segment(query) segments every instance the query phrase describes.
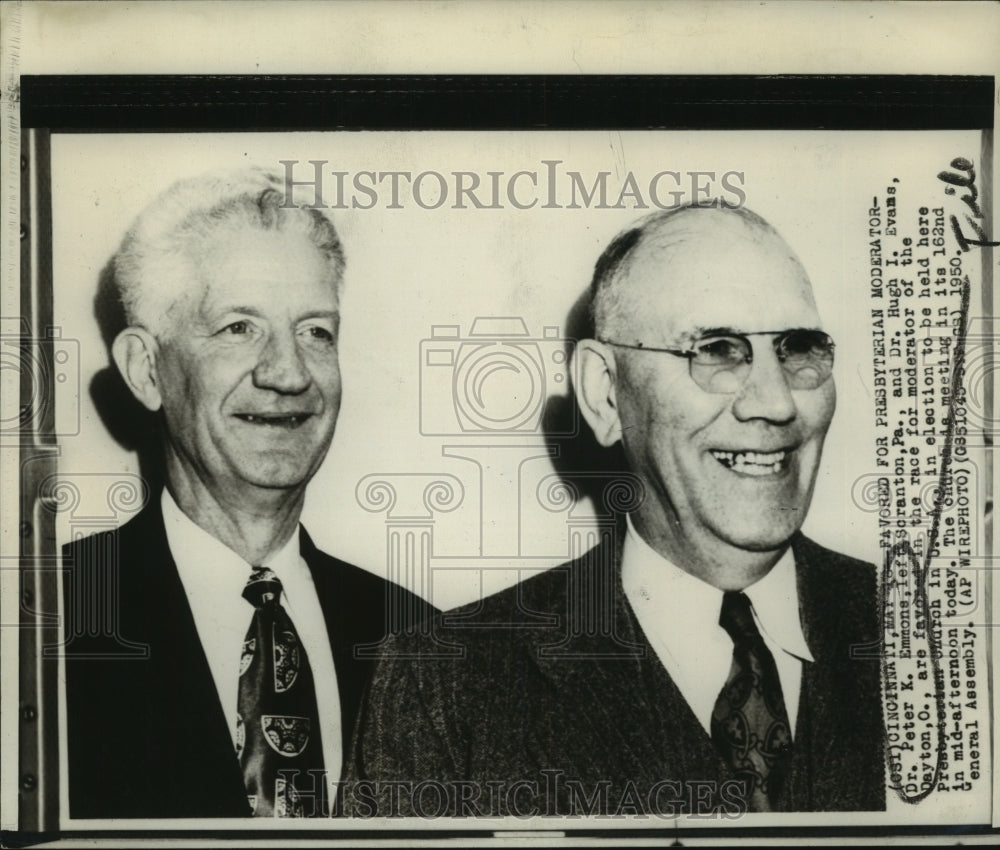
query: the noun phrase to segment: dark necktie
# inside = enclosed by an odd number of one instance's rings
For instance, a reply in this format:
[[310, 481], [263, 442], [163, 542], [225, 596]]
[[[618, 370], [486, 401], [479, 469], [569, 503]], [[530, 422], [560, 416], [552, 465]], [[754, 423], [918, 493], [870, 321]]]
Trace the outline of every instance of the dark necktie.
[[254, 568], [242, 594], [255, 610], [243, 647], [240, 663], [236, 750], [243, 773], [249, 803], [254, 816], [302, 817], [327, 816], [326, 789], [315, 688], [306, 652], [287, 613], [280, 603], [282, 585], [270, 568]]
[[784, 779], [791, 751], [791, 733], [780, 682], [774, 660], [755, 624], [748, 597], [743, 593], [725, 592], [719, 622], [734, 642], [733, 659], [728, 678], [714, 706], [711, 724], [713, 742], [734, 770], [735, 777], [746, 783], [749, 811], [771, 811]]

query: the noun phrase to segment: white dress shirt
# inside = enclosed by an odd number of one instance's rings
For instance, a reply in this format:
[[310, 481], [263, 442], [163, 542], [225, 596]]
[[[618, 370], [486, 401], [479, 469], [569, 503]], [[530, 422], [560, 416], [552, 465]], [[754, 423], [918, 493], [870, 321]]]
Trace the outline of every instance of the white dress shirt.
[[[239, 666], [243, 643], [254, 613], [253, 607], [241, 594], [253, 567], [236, 553], [200, 527], [184, 514], [164, 488], [161, 503], [169, 548], [175, 562], [233, 739], [235, 751]], [[315, 684], [324, 765], [330, 787], [330, 802], [334, 800], [342, 766], [342, 738], [339, 695], [333, 659], [324, 617], [310, 571], [299, 552], [299, 534], [295, 533], [283, 547], [263, 565], [270, 568], [281, 581], [283, 590], [280, 601], [294, 624], [309, 661]]]
[[[711, 717], [716, 700], [729, 675], [733, 656], [733, 641], [719, 623], [723, 592], [664, 559], [641, 538], [629, 518], [622, 556], [622, 576], [625, 594], [645, 634], [660, 660], [706, 731], [711, 735]], [[765, 643], [775, 659], [793, 738], [795, 733], [804, 662], [814, 661], [805, 640], [799, 616], [794, 557], [789, 549], [767, 575], [743, 591], [751, 601], [754, 617]]]

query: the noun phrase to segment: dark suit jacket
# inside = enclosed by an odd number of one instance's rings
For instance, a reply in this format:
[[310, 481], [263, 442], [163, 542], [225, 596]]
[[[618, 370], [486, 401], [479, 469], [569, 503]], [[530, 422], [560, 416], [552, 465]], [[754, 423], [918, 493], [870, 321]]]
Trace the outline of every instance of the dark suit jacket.
[[[223, 710], [167, 540], [158, 500], [117, 531], [95, 535], [64, 547], [67, 716], [70, 814], [74, 817], [234, 817], [251, 815], [229, 728], [229, 714]], [[390, 616], [398, 628], [421, 620], [432, 608], [408, 591], [319, 551], [302, 529], [299, 550], [310, 568], [329, 632], [338, 683], [345, 756], [362, 694], [374, 661], [357, 656], [364, 645], [377, 644], [387, 635]]]
[[[345, 797], [345, 806], [359, 815], [438, 814], [437, 789], [417, 788], [418, 803], [386, 781], [445, 781], [454, 814], [682, 813], [740, 813], [740, 789], [647, 640], [625, 598], [620, 576], [620, 548], [606, 542], [577, 559], [469, 607], [445, 614], [434, 623], [435, 640], [402, 638], [375, 673], [355, 744], [350, 780], [359, 780]], [[804, 631], [816, 662], [805, 663], [793, 758], [780, 805], [785, 810], [884, 810], [883, 732], [876, 642], [879, 636], [875, 567], [829, 551], [799, 535], [793, 542]], [[448, 658], [448, 642], [462, 648]], [[862, 649], [862, 657], [852, 657], [852, 646]]]

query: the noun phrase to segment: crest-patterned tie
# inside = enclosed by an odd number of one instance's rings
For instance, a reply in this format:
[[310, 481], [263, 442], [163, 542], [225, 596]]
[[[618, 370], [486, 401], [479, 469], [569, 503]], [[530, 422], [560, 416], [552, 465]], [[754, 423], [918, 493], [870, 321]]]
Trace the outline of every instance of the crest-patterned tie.
[[734, 642], [733, 660], [727, 680], [714, 706], [711, 723], [713, 743], [734, 769], [735, 777], [747, 783], [747, 801], [750, 812], [773, 811], [773, 802], [779, 793], [787, 770], [792, 744], [789, 723], [779, 678], [773, 657], [755, 624], [748, 597], [743, 593], [725, 592], [719, 622]]
[[287, 613], [280, 603], [282, 586], [275, 574], [268, 568], [254, 568], [242, 594], [255, 610], [243, 647], [240, 665], [236, 747], [252, 812], [256, 816], [300, 817], [327, 816], [328, 811], [318, 714], [314, 683], [306, 652]]

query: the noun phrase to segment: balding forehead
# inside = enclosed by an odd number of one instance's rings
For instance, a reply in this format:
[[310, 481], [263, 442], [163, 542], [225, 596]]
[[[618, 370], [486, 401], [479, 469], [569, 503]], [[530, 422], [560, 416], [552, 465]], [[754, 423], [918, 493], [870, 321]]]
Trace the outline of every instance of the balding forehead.
[[[799, 309], [773, 309], [774, 322], [787, 321], [793, 314], [819, 322], [807, 273], [790, 247], [771, 225], [751, 212], [695, 208], [649, 220], [636, 229], [631, 248], [595, 292], [594, 319], [599, 335], [617, 337], [657, 319], [679, 327], [685, 318], [708, 327], [740, 326], [739, 313], [757, 315], [759, 324], [767, 314], [752, 299], [782, 299]], [[671, 315], [659, 315], [668, 309]]]
[[798, 265], [798, 260], [787, 244], [772, 226], [754, 213], [744, 210], [728, 210], [709, 208], [685, 208], [674, 215], [651, 221], [641, 229], [641, 236], [637, 241], [629, 258], [633, 262], [647, 253], [694, 252], [707, 250], [735, 239], [744, 240], [757, 245], [766, 246], [785, 254]]

